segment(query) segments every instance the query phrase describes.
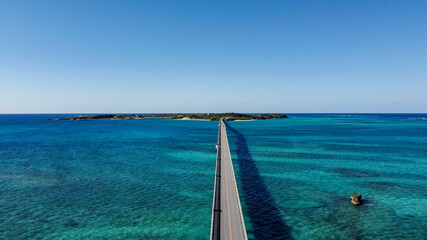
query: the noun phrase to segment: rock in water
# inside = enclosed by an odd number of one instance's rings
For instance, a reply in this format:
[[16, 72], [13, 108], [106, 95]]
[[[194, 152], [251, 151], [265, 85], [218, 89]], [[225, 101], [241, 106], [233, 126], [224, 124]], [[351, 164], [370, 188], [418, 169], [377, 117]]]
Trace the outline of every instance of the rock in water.
[[352, 204], [358, 206], [359, 204], [360, 206], [362, 201], [361, 198], [362, 200], [362, 195], [354, 193], [353, 193], [351, 197], [351, 202]]

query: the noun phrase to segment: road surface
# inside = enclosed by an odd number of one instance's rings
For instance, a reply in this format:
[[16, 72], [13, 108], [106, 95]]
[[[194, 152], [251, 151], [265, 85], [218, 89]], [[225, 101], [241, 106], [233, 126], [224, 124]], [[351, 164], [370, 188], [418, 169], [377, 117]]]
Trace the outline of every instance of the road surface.
[[217, 148], [218, 148], [217, 159], [216, 180], [214, 197], [211, 239], [218, 240], [216, 239], [227, 240], [225, 239], [234, 240], [246, 240], [247, 236], [240, 203], [232, 162], [225, 125], [221, 119], [219, 122], [219, 136]]

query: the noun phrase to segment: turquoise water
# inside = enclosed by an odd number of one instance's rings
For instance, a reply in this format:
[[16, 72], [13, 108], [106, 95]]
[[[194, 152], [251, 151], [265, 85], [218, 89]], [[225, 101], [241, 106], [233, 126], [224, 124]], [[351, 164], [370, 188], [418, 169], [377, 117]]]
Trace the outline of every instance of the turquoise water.
[[[156, 120], [124, 121], [46, 121], [59, 115], [0, 115], [0, 239], [209, 239], [216, 150], [217, 123], [204, 121]], [[427, 115], [332, 115], [292, 115], [287, 119], [228, 123], [228, 134], [249, 238], [260, 239], [424, 239], [427, 234]], [[354, 192], [362, 194], [365, 201], [361, 207], [352, 207], [348, 197]]]

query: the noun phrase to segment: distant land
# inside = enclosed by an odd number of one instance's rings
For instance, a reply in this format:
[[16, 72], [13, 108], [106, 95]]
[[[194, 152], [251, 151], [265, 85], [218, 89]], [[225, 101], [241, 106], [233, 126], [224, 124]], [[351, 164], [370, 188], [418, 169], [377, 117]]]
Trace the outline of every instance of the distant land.
[[218, 121], [221, 117], [225, 121], [232, 121], [255, 120], [261, 120], [272, 119], [287, 118], [287, 115], [283, 114], [252, 114], [230, 113], [186, 113], [188, 114], [181, 113], [176, 114], [113, 114], [91, 115], [83, 115], [68, 117], [57, 119], [50, 119], [53, 120], [111, 120], [138, 120], [154, 118], [168, 119], [187, 120], [201, 120]]

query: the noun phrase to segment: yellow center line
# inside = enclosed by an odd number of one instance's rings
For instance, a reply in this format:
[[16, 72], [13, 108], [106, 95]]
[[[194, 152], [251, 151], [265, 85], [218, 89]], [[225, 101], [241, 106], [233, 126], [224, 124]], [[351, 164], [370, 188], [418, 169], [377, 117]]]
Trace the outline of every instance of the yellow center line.
[[226, 184], [227, 200], [227, 205], [228, 213], [229, 223], [230, 239], [231, 240], [232, 240], [231, 225], [230, 209], [229, 208], [229, 193], [228, 189], [227, 172], [227, 163], [223, 164], [225, 165], [225, 172]]

